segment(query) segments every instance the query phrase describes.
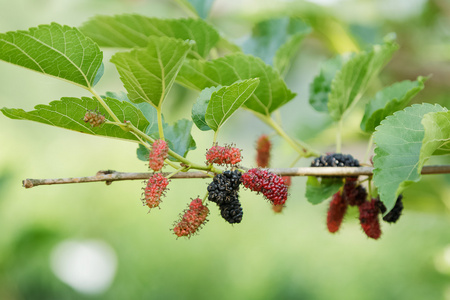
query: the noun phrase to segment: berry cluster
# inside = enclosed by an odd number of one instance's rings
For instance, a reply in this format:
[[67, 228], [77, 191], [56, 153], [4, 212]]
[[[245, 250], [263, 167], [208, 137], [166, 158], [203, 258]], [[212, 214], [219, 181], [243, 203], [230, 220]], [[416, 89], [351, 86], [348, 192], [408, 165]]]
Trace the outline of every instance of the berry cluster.
[[[347, 210], [348, 206], [356, 206], [359, 210], [359, 218], [361, 226], [366, 235], [371, 238], [377, 239], [381, 236], [381, 232], [379, 220], [379, 214], [385, 214], [386, 208], [378, 198], [367, 200], [368, 194], [366, 190], [358, 181], [358, 177], [346, 177], [343, 188], [333, 195], [332, 200], [330, 201], [327, 218], [327, 227], [330, 232], [334, 233], [338, 231]], [[311, 163], [311, 167], [355, 167], [359, 166], [359, 162], [350, 155], [338, 154], [330, 154], [314, 159]], [[400, 216], [403, 206], [400, 195], [394, 208], [387, 215], [382, 218], [387, 222], [396, 222]]]
[[[371, 238], [377, 239], [381, 236], [381, 232], [379, 220], [379, 214], [383, 214], [386, 212], [386, 208], [379, 198], [374, 198], [367, 200], [368, 194], [365, 188], [361, 185], [357, 184], [357, 178], [353, 177], [346, 177], [343, 189], [334, 194], [329, 207], [327, 219], [327, 224], [328, 230], [332, 233], [338, 231], [348, 206], [357, 206], [359, 210], [359, 218], [361, 226], [366, 235]], [[403, 209], [402, 196], [400, 194], [393, 209], [383, 217], [383, 220], [390, 223], [396, 222], [399, 218]]]
[[219, 206], [222, 217], [231, 224], [242, 222], [243, 213], [238, 194], [241, 181], [241, 174], [238, 170], [232, 171], [228, 170], [220, 174], [217, 174], [207, 188], [209, 194], [208, 196], [208, 200], [214, 202]]
[[181, 217], [181, 220], [176, 223], [172, 231], [179, 237], [185, 236], [190, 237], [200, 229], [201, 227], [207, 220], [206, 218], [209, 212], [208, 206], [203, 205], [201, 198], [197, 198], [192, 200], [188, 208]]
[[256, 192], [261, 192], [272, 204], [277, 205], [282, 205], [286, 202], [288, 194], [288, 187], [282, 177], [279, 176], [265, 169], [253, 168], [242, 174], [241, 180], [244, 186], [249, 189]]
[[89, 124], [93, 127], [98, 127], [104, 123], [105, 123], [106, 120], [104, 115], [100, 114], [97, 110], [87, 110], [87, 111], [83, 119], [84, 122], [87, 123], [91, 123]]
[[334, 154], [323, 155], [315, 159], [311, 162], [311, 167], [359, 167], [360, 165], [358, 161], [349, 154], [348, 155], [339, 153], [332, 153]]
[[149, 168], [153, 170], [153, 171], [157, 171], [161, 170], [164, 165], [164, 160], [167, 158], [168, 154], [168, 150], [169, 150], [167, 142], [159, 139], [154, 141], [151, 151], [149, 153]]
[[150, 208], [154, 208], [159, 206], [161, 202], [161, 198], [164, 194], [168, 184], [169, 180], [160, 173], [156, 173], [151, 176], [147, 182], [143, 195], [144, 195], [143, 204], [148, 206]]
[[206, 156], [207, 164], [228, 165], [232, 166], [238, 164], [241, 160], [241, 150], [237, 148], [227, 145], [223, 147], [221, 146], [215, 145], [207, 151]]
[[268, 136], [263, 134], [258, 139], [256, 145], [256, 149], [257, 153], [256, 158], [256, 162], [258, 167], [265, 168], [269, 167], [270, 155], [271, 145], [271, 141], [270, 141]]

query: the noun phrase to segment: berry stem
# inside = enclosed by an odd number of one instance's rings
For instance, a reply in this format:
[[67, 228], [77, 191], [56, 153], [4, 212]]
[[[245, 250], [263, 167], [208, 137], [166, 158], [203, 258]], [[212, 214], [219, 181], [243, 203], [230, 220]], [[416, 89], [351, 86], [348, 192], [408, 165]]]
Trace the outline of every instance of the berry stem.
[[[118, 118], [110, 108], [105, 102], [91, 86], [88, 90], [90, 91], [103, 107], [114, 120], [116, 123], [121, 124], [121, 121]], [[123, 126], [122, 125], [120, 125], [124, 130], [125, 130]]]
[[159, 132], [159, 136], [161, 140], [164, 140], [164, 133], [163, 129], [162, 118], [161, 108], [160, 106], [156, 108], [157, 112], [158, 128]]
[[177, 169], [173, 172], [167, 176], [165, 177], [168, 179], [169, 179], [176, 174], [183, 171], [183, 170], [187, 168], [183, 166], [184, 167], [181, 167]]
[[203, 199], [202, 200], [203, 205], [205, 203], [206, 203], [207, 198], [208, 200], [209, 192], [207, 191]]
[[291, 147], [303, 157], [319, 156], [320, 154], [317, 152], [313, 150], [307, 145], [300, 141], [295, 141], [291, 138], [288, 135], [270, 116], [255, 113], [256, 117], [257, 116], [264, 122], [271, 127], [284, 139], [291, 145]]
[[217, 129], [214, 133], [213, 142], [213, 144], [215, 144], [217, 140], [218, 132], [218, 131]]
[[342, 135], [343, 119], [341, 118], [338, 123], [336, 137], [336, 153], [341, 153], [342, 141]]
[[[193, 163], [175, 152], [169, 148], [168, 153], [169, 155], [193, 169], [210, 171], [216, 173], [220, 173], [222, 172], [216, 169], [212, 166], [206, 166]], [[130, 131], [131, 131], [138, 135], [143, 139], [153, 144], [155, 140], [135, 127], [132, 123], [128, 122], [127, 121], [126, 125]]]
[[295, 160], [290, 164], [290, 168], [294, 167], [296, 163], [300, 160], [301, 157], [302, 159], [302, 155], [300, 153]]
[[369, 163], [370, 156], [371, 150], [372, 152], [373, 140], [373, 133], [370, 137], [369, 141], [368, 142], [367, 149], [364, 157], [363, 162], [367, 164]]

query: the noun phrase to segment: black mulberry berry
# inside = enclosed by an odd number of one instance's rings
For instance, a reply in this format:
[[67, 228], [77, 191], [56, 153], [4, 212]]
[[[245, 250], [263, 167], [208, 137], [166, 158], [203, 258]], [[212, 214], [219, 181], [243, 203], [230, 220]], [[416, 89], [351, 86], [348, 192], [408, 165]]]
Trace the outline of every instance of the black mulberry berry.
[[243, 212], [241, 205], [238, 200], [237, 200], [225, 205], [220, 206], [221, 215], [225, 220], [231, 224], [238, 223], [242, 222]]
[[323, 156], [323, 155], [319, 157], [314, 159], [311, 163], [311, 167], [359, 167], [360, 165], [358, 160], [354, 158], [349, 154], [334, 153], [327, 155]]
[[[403, 209], [403, 205], [402, 200], [403, 196], [400, 194], [397, 199], [395, 204], [392, 210], [387, 214], [383, 217], [383, 220], [389, 223], [395, 223], [400, 217]], [[386, 208], [384, 204], [380, 201], [378, 199], [378, 205], [382, 214], [386, 213]]]

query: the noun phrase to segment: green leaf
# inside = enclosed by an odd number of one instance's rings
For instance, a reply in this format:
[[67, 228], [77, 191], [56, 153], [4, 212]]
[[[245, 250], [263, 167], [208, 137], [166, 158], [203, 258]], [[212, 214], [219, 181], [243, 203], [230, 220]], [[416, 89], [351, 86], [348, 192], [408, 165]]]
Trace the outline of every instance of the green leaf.
[[339, 190], [343, 186], [343, 182], [342, 178], [332, 178], [322, 177], [308, 176], [306, 187], [306, 191], [305, 196], [310, 203], [314, 204], [318, 204], [329, 198]]
[[339, 55], [322, 63], [319, 75], [316, 76], [310, 86], [309, 101], [310, 105], [317, 111], [322, 112], [328, 112], [328, 97], [331, 90], [331, 83], [335, 76], [337, 71], [340, 70], [345, 61], [349, 59], [346, 57]]
[[198, 14], [202, 19], [206, 19], [207, 18], [210, 11], [211, 7], [214, 2], [214, 0], [178, 0], [181, 2], [189, 8], [194, 12]]
[[181, 156], [185, 157], [190, 150], [196, 150], [196, 144], [191, 134], [191, 130], [193, 125], [192, 121], [185, 119], [180, 119], [175, 124], [166, 126], [165, 125], [164, 130], [165, 138], [169, 141], [169, 145], [172, 150]]
[[50, 25], [41, 25], [35, 28], [31, 28], [27, 31], [22, 31], [8, 32], [4, 34], [0, 34], [0, 59], [41, 73], [63, 79], [86, 88], [90, 88], [98, 81], [102, 74], [98, 72], [102, 64], [103, 55], [98, 46], [90, 39], [84, 36], [78, 29], [53, 23]]
[[115, 64], [128, 93], [128, 97], [131, 101], [136, 103], [145, 102], [151, 103], [156, 107], [161, 107], [162, 103], [173, 84], [191, 46], [191, 44], [183, 41], [165, 37], [151, 37], [147, 47], [143, 49], [134, 49], [129, 52], [116, 53], [110, 60]]
[[402, 109], [407, 106], [407, 105], [414, 96], [424, 88], [424, 81], [428, 78], [418, 77], [417, 81], [411, 81], [407, 80], [400, 82], [398, 82], [390, 86], [383, 89], [376, 94], [374, 99], [370, 101], [366, 104], [365, 112], [361, 124], [361, 129], [369, 133], [373, 132], [383, 119], [395, 112]]
[[208, 125], [205, 119], [205, 116], [210, 99], [213, 92], [218, 91], [222, 86], [218, 86], [216, 87], [206, 88], [202, 90], [192, 108], [191, 116], [194, 123], [200, 130], [205, 131], [212, 130]]
[[151, 18], [135, 14], [124, 14], [113, 16], [96, 16], [82, 25], [80, 29], [83, 33], [90, 37], [102, 47], [114, 47], [123, 48], [146, 47], [150, 36], [163, 37], [170, 37], [185, 40], [194, 40], [195, 44], [191, 49], [195, 57], [206, 57], [211, 49], [219, 41], [220, 37], [216, 30], [212, 26], [200, 19], [163, 19]]
[[107, 98], [107, 97], [115, 99], [122, 101], [125, 101], [130, 103], [142, 112], [142, 113], [149, 123], [150, 124], [149, 126], [153, 127], [153, 131], [157, 131], [158, 129], [157, 112], [155, 108], [150, 104], [146, 102], [138, 103], [134, 103], [129, 100], [126, 93], [122, 92], [106, 92], [106, 97], [101, 97], [103, 98]]
[[295, 94], [288, 89], [284, 81], [273, 67], [267, 65], [260, 59], [254, 56], [237, 53], [209, 61], [187, 60], [181, 69], [177, 79], [178, 82], [189, 88], [200, 90], [217, 85], [228, 86], [239, 80], [259, 78], [260, 82], [254, 93], [246, 102], [244, 106], [251, 110], [264, 115], [269, 115], [274, 111], [294, 98]]
[[[383, 120], [374, 133], [374, 142], [376, 143], [375, 154], [373, 160], [374, 166], [373, 177], [374, 183], [377, 188], [381, 200], [385, 205], [388, 212], [392, 209], [399, 194], [409, 185], [420, 180], [420, 173], [424, 162], [431, 154], [434, 150], [436, 139], [440, 138], [438, 131], [441, 130], [438, 125], [444, 125], [445, 121], [443, 118], [437, 121], [441, 115], [428, 117], [427, 113], [446, 112], [447, 110], [438, 105], [425, 103], [420, 105], [416, 104], [401, 111], [397, 112]], [[424, 124], [427, 124], [427, 133], [425, 134]], [[447, 125], [441, 131], [445, 132]], [[435, 125], [431, 124], [436, 121]]]
[[[163, 125], [165, 140], [169, 143], [169, 148], [178, 154], [184, 157], [187, 155], [188, 151], [196, 149], [196, 144], [191, 134], [191, 130], [194, 122], [182, 118], [172, 125], [165, 123]], [[148, 159], [149, 151], [145, 146], [139, 145], [137, 152], [138, 159], [145, 161], [149, 160]], [[147, 127], [146, 134], [156, 139], [160, 138], [159, 137], [158, 130], [151, 127]], [[169, 159], [174, 161], [176, 160], [169, 155]]]
[[280, 47], [275, 54], [273, 61], [274, 66], [284, 78], [285, 74], [286, 75], [298, 51], [299, 47], [305, 36], [309, 33], [309, 29], [308, 31], [302, 33], [298, 33], [293, 35], [288, 39], [286, 43], [281, 46]]
[[422, 120], [422, 125], [424, 126], [425, 134], [424, 138], [422, 142], [422, 146], [420, 155], [419, 160], [419, 169], [421, 169], [428, 158], [435, 154], [443, 154], [441, 153], [436, 153], [436, 149], [447, 154], [448, 154], [450, 149], [449, 147], [450, 135], [450, 112], [446, 111], [440, 112], [429, 113], [425, 115]]
[[253, 94], [259, 83], [259, 79], [249, 79], [235, 83], [230, 86], [222, 87], [217, 91], [212, 93], [212, 95], [207, 107], [205, 119], [208, 126], [216, 132], [236, 110], [243, 105], [246, 100]]
[[[89, 134], [129, 140], [138, 140], [132, 133], [122, 130], [119, 126], [108, 124], [103, 124], [99, 127], [91, 127], [90, 123], [85, 123], [83, 119], [87, 110], [96, 110], [110, 120], [112, 119], [95, 98], [81, 97], [83, 98], [64, 97], [59, 100], [53, 101], [48, 105], [37, 105], [34, 110], [27, 112], [22, 109], [1, 108], [1, 110], [5, 116], [13, 119], [28, 120]], [[139, 129], [144, 130], [149, 126], [149, 122], [145, 118], [139, 110], [129, 103], [106, 97], [105, 102], [120, 120], [125, 120], [129, 121]]]
[[275, 66], [275, 68], [283, 75], [303, 38], [312, 30], [311, 28], [299, 19], [286, 17], [284, 18], [272, 19], [261, 22], [255, 25], [253, 29], [252, 36], [241, 45], [244, 52], [261, 58], [266, 64]]
[[373, 78], [377, 76], [382, 69], [391, 58], [394, 52], [398, 49], [398, 45], [393, 42], [388, 42], [382, 45], [375, 45], [371, 52], [362, 52], [357, 54], [344, 64], [340, 71], [337, 72], [331, 84], [331, 90], [328, 96], [328, 110], [331, 116], [335, 121], [339, 121], [350, 106], [361, 97], [369, 83]]

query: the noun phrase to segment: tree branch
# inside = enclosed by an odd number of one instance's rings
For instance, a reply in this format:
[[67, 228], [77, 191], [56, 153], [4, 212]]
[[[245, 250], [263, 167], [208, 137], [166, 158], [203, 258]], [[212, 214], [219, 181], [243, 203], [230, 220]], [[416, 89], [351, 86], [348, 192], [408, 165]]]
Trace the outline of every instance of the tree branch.
[[[41, 185], [65, 184], [74, 183], [99, 182], [103, 181], [108, 185], [114, 181], [133, 180], [147, 180], [153, 173], [149, 172], [135, 173], [118, 172], [110, 170], [105, 171], [99, 171], [95, 176], [68, 178], [44, 179], [27, 179], [23, 180], [23, 187], [30, 188]], [[373, 174], [373, 167], [326, 167], [322, 168], [316, 167], [302, 167], [300, 168], [279, 168], [271, 169], [269, 170], [281, 176], [357, 176], [361, 175], [369, 176]], [[450, 173], [450, 165], [436, 165], [432, 166], [423, 166], [421, 174], [445, 174]], [[176, 179], [211, 178], [212, 175], [204, 172], [180, 172], [170, 177]], [[165, 176], [169, 175], [169, 173], [161, 173]]]

